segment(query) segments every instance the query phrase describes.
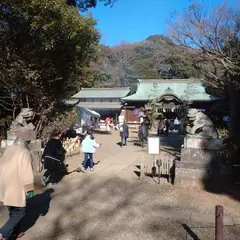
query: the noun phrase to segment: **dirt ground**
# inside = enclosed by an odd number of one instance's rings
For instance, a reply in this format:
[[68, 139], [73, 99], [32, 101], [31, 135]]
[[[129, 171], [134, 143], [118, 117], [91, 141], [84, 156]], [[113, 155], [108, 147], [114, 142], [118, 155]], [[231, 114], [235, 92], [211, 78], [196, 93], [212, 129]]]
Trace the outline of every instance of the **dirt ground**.
[[[95, 166], [95, 172], [77, 173], [75, 172], [67, 176], [53, 189], [40, 187], [39, 176], [37, 178], [38, 193], [29, 205], [29, 213], [22, 225], [22, 230], [28, 230], [23, 238], [31, 240], [44, 239], [88, 239], [92, 240], [97, 239], [163, 239], [214, 239], [214, 225], [179, 219], [177, 215], [183, 212], [208, 213], [214, 215], [215, 205], [224, 205], [224, 215], [240, 217], [240, 201], [231, 194], [216, 194], [194, 188], [186, 188], [172, 185], [168, 183], [159, 185], [150, 177], [139, 179], [137, 166], [147, 157], [146, 150], [138, 146], [136, 133], [131, 133], [128, 146], [122, 148], [118, 145], [120, 138], [117, 132], [110, 134], [100, 133], [96, 135], [96, 141], [103, 144], [94, 157], [94, 162], [101, 162]], [[225, 239], [238, 239], [240, 232], [239, 226], [225, 226]], [[83, 158], [82, 153], [67, 159], [70, 171], [79, 167]], [[181, 138], [171, 138], [161, 141], [165, 147], [173, 146], [181, 144]], [[176, 211], [172, 219], [162, 216], [163, 211]], [[4, 209], [0, 216], [0, 225], [7, 219], [7, 214]]]

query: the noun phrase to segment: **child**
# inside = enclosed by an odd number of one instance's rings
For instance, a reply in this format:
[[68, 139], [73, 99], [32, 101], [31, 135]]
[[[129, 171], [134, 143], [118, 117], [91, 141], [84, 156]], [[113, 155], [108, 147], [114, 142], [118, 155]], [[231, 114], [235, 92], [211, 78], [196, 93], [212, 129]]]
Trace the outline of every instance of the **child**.
[[90, 171], [94, 171], [93, 166], [93, 153], [97, 152], [96, 151], [96, 148], [98, 148], [102, 145], [96, 143], [96, 142], [91, 130], [88, 130], [85, 138], [82, 142], [82, 146], [81, 150], [84, 154], [83, 169], [81, 170], [85, 171], [87, 167], [88, 159], [89, 157], [90, 165]]

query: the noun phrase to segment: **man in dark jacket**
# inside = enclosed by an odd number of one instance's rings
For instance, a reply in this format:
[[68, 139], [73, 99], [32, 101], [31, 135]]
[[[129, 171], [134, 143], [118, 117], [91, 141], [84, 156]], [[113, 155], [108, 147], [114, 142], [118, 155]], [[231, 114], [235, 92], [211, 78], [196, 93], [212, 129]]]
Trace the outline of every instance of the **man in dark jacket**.
[[168, 119], [165, 119], [164, 122], [164, 132], [165, 136], [168, 136], [169, 130], [170, 125]]
[[149, 129], [148, 125], [144, 122], [142, 122], [140, 126], [138, 134], [141, 144], [142, 148], [144, 146], [144, 142], [147, 141], [147, 138], [149, 134]]
[[125, 120], [123, 124], [120, 128], [121, 143], [121, 147], [126, 146], [127, 146], [127, 139], [129, 136], [129, 128]]

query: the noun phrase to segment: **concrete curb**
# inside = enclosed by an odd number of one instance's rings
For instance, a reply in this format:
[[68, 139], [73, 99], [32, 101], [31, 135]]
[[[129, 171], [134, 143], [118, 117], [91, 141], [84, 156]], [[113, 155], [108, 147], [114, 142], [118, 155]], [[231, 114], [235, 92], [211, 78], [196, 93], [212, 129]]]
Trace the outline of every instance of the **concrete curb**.
[[[150, 215], [154, 217], [156, 217], [178, 221], [188, 221], [197, 222], [205, 224], [215, 224], [215, 218], [214, 213], [212, 214], [207, 214], [192, 212], [181, 211], [172, 209], [157, 208], [154, 212], [152, 207], [148, 207], [140, 205], [136, 206], [137, 205], [130, 206], [132, 205], [126, 205], [124, 206], [123, 206], [122, 210], [133, 214], [143, 216]], [[95, 201], [90, 201], [86, 204], [90, 206], [88, 207], [92, 207], [98, 210], [106, 210], [115, 211], [113, 210], [119, 211], [119, 207], [120, 207], [118, 204], [104, 203], [99, 202]], [[240, 225], [240, 217], [238, 217], [224, 216], [223, 218], [225, 226], [229, 226]]]

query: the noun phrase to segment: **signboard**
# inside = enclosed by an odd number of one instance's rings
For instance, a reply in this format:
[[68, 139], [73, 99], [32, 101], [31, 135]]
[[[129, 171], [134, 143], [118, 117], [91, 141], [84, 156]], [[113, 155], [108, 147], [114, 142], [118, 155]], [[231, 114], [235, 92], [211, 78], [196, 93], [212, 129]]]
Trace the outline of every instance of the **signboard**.
[[160, 153], [160, 138], [158, 137], [148, 137], [148, 154], [155, 155], [159, 155]]

